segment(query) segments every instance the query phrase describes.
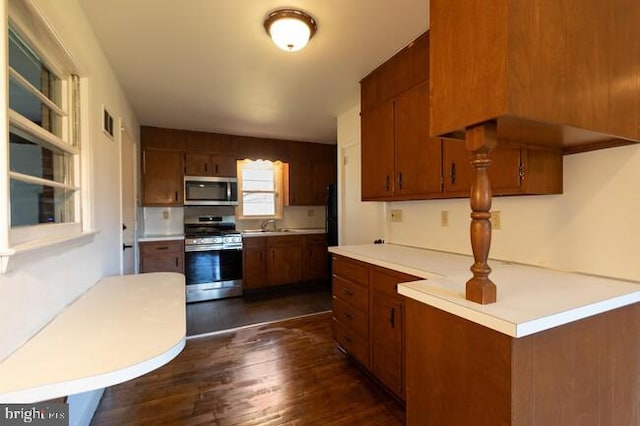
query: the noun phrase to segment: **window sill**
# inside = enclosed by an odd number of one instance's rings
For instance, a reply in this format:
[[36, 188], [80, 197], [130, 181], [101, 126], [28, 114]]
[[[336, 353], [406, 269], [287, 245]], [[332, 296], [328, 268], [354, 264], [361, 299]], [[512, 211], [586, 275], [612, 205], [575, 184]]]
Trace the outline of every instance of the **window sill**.
[[9, 266], [10, 260], [18, 259], [28, 261], [38, 255], [47, 250], [53, 250], [57, 253], [61, 250], [67, 250], [71, 248], [78, 247], [92, 242], [98, 231], [87, 231], [81, 233], [31, 241], [17, 245], [7, 249], [0, 250], [0, 274], [4, 274], [10, 271]]

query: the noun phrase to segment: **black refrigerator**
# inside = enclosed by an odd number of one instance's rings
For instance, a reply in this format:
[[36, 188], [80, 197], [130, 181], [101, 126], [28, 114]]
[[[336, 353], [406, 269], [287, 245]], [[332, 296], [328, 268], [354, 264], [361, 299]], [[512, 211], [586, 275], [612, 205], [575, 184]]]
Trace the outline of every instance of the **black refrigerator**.
[[329, 247], [338, 245], [338, 212], [337, 189], [337, 184], [332, 184], [327, 186], [326, 203], [326, 221], [325, 226], [327, 241]]

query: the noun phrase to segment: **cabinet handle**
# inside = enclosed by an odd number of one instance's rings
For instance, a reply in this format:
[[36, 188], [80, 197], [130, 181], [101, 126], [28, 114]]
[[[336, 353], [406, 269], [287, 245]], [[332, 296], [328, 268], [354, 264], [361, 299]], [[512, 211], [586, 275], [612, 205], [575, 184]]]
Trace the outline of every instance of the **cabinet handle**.
[[177, 256], [175, 259], [175, 265], [177, 269], [179, 265], [179, 259]]
[[353, 316], [350, 313], [346, 312], [344, 313], [344, 317], [345, 317], [349, 320], [353, 320]]
[[456, 182], [456, 165], [455, 163], [451, 163], [451, 170], [450, 174], [451, 184], [455, 184]]
[[170, 248], [167, 246], [163, 246], [161, 247], [157, 247], [156, 250], [167, 250]]
[[352, 290], [348, 288], [344, 288], [343, 292], [349, 296], [353, 296], [353, 292]]
[[525, 166], [523, 162], [520, 162], [519, 169], [519, 174], [520, 182], [524, 181], [525, 177]]
[[402, 172], [399, 172], [398, 174], [398, 178], [397, 178], [399, 189], [402, 190], [402, 183], [403, 185], [402, 176]]
[[204, 169], [207, 174], [208, 172], [208, 163], [205, 163], [204, 165]]
[[178, 199], [178, 191], [175, 191], [175, 201], [178, 201], [179, 197]]
[[390, 176], [388, 175], [386, 175], [386, 191], [389, 192], [390, 190]]
[[390, 312], [390, 315], [389, 320], [392, 328], [395, 328], [395, 308], [392, 308]]
[[219, 170], [218, 164], [216, 162], [215, 169], [215, 173], [218, 174]]

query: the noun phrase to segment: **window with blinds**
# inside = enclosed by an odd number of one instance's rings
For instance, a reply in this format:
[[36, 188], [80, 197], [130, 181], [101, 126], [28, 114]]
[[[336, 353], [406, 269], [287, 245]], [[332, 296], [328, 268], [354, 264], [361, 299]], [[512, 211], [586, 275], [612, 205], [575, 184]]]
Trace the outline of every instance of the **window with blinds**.
[[282, 192], [282, 163], [259, 160], [256, 161], [246, 160], [238, 162], [238, 169], [239, 183], [241, 196], [239, 200], [240, 216], [244, 218], [281, 218], [283, 203], [280, 195]]

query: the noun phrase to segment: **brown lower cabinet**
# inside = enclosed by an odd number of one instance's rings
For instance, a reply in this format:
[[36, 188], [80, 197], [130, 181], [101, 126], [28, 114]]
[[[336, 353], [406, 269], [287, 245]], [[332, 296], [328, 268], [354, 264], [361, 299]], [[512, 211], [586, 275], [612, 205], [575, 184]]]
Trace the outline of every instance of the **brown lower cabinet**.
[[175, 272], [184, 273], [184, 241], [180, 240], [167, 240], [167, 241], [139, 242], [140, 252], [140, 273], [153, 272]]
[[451, 426], [466, 425], [489, 426], [501, 425], [522, 426], [546, 425], [581, 426], [588, 425], [640, 425], [640, 369], [637, 364], [640, 353], [640, 302], [520, 338], [515, 338], [417, 301], [407, 298], [406, 303], [406, 424], [410, 426]]
[[404, 297], [397, 294], [397, 283], [414, 281], [420, 278], [339, 256], [335, 255], [332, 257], [333, 267], [333, 303], [334, 337], [339, 345], [372, 373], [372, 375], [397, 397], [404, 400], [405, 396], [404, 363]]
[[325, 234], [308, 234], [302, 235], [252, 236], [243, 238], [243, 284], [244, 288], [250, 289], [323, 279], [327, 277], [327, 247]]

